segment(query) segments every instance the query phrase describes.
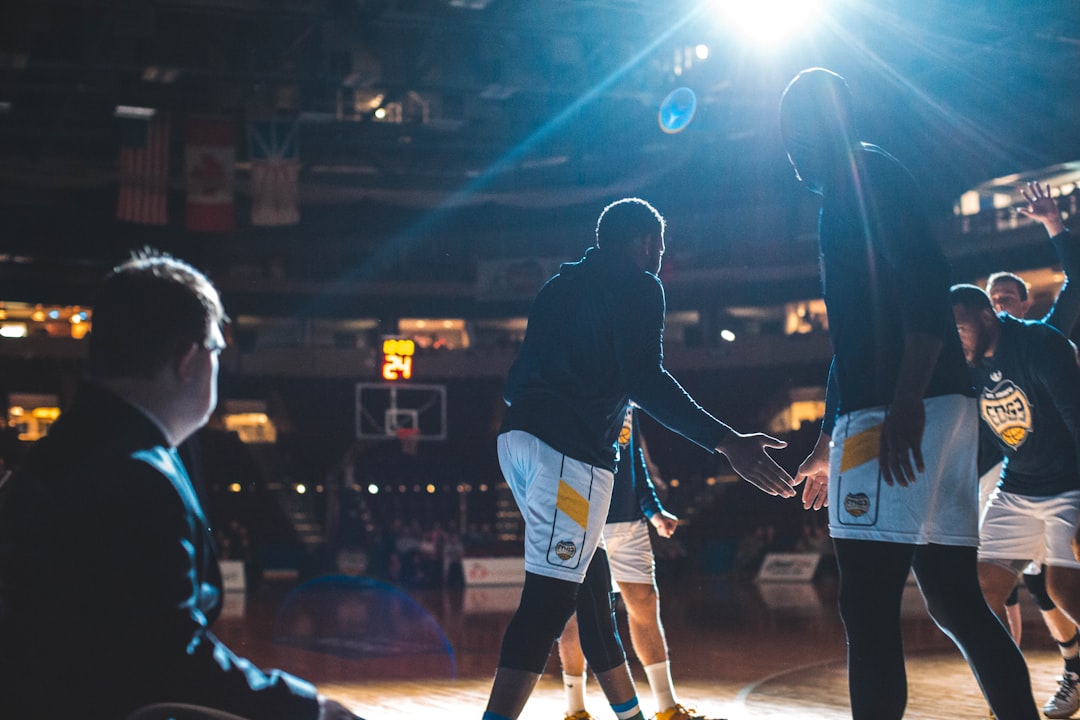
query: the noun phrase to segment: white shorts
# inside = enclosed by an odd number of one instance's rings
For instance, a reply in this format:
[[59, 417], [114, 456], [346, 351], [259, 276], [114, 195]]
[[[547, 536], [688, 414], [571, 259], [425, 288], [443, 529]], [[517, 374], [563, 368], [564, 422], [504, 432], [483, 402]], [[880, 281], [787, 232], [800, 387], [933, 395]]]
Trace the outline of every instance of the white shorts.
[[497, 444], [500, 467], [525, 521], [525, 570], [537, 574], [582, 583], [597, 546], [602, 542], [602, 533], [609, 508], [613, 479], [613, 472], [567, 457], [529, 433], [513, 430], [499, 435]]
[[1001, 473], [1003, 466], [1003, 462], [999, 462], [990, 469], [979, 478], [979, 502], [980, 520], [988, 505], [990, 499], [1001, 479]]
[[655, 580], [655, 562], [647, 520], [642, 519], [633, 521], [612, 523], [606, 524], [604, 530], [604, 541], [613, 582], [635, 583], [653, 585]]
[[1080, 522], [1080, 489], [1048, 497], [1032, 497], [997, 490], [992, 494], [982, 520], [979, 560], [1018, 569], [1028, 561], [1059, 567], [1080, 568], [1072, 552], [1071, 541]]
[[828, 493], [830, 533], [833, 538], [868, 540], [911, 544], [978, 545], [978, 487], [976, 463], [978, 420], [975, 400], [961, 395], [945, 395], [924, 400], [926, 420], [922, 443], [925, 470], [916, 474], [915, 482], [906, 487], [886, 484], [882, 478], [878, 461], [880, 430], [886, 414], [885, 408], [872, 408], [853, 412], [838, 418], [832, 437]]

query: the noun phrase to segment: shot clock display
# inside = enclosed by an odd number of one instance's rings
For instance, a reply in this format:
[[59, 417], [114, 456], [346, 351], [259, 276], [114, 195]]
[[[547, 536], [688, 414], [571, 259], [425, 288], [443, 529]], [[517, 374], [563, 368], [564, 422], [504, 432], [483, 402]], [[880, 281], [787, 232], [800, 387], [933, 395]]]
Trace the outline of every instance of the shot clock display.
[[390, 337], [384, 339], [382, 345], [383, 356], [381, 366], [382, 379], [389, 381], [408, 380], [412, 377], [413, 359], [415, 352], [415, 343], [412, 339]]

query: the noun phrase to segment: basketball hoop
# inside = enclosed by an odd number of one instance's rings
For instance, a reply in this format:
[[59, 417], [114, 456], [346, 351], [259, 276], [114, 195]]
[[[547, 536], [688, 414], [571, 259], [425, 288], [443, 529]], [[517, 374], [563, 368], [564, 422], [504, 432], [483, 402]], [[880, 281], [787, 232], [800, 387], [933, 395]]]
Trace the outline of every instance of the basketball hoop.
[[418, 428], [412, 427], [404, 426], [398, 428], [394, 431], [403, 453], [411, 456], [415, 456], [418, 449], [420, 432]]

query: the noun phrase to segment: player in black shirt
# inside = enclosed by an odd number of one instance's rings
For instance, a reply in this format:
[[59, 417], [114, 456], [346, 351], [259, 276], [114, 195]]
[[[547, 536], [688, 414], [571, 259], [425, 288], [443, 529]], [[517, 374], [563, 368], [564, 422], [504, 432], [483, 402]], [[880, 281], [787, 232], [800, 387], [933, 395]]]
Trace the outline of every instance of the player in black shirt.
[[[1030, 182], [1020, 190], [1028, 206], [1017, 208], [1017, 212], [1043, 225], [1057, 253], [1065, 281], [1051, 309], [1040, 321], [1056, 328], [1068, 338], [1080, 314], [1080, 283], [1071, 280], [1080, 276], [1080, 245], [1070, 235], [1048, 185], [1044, 187], [1037, 182]], [[1057, 607], [1046, 588], [1045, 568], [1032, 562], [1022, 574], [1023, 582], [1037, 605], [1048, 631], [1059, 647], [1065, 666], [1056, 690], [1043, 707], [1044, 714], [1051, 718], [1071, 717], [1080, 707], [1080, 687], [1077, 682], [1080, 671], [1080, 635], [1075, 624]], [[1032, 304], [1025, 281], [1014, 273], [997, 271], [989, 276], [985, 288], [996, 313], [1006, 312], [1016, 318], [1024, 319]], [[1001, 478], [1002, 452], [992, 437], [980, 443], [980, 507], [984, 507]], [[1005, 601], [1005, 616], [1014, 639], [1020, 644], [1022, 625], [1017, 584]]]
[[[982, 519], [979, 573], [984, 593], [991, 607], [1001, 612], [1021, 570], [1032, 560], [1046, 565], [1046, 583], [1050, 596], [1074, 624], [1080, 616], [1080, 565], [1070, 547], [1080, 528], [1080, 374], [1074, 348], [1058, 330], [1043, 321], [1021, 321], [1005, 313], [995, 314], [989, 295], [973, 285], [957, 285], [952, 290], [955, 319], [977, 385], [984, 443], [994, 443], [1004, 455], [1001, 479], [986, 508]], [[1080, 681], [1080, 667], [1075, 660], [1071, 669], [1067, 664], [1061, 688], [1044, 710], [1048, 717], [1069, 717], [1074, 709], [1069, 701]]]
[[910, 570], [914, 572], [932, 618], [962, 649], [999, 720], [1036, 719], [1037, 715], [1024, 659], [981, 595], [975, 567], [978, 541], [975, 453], [978, 420], [963, 354], [949, 311], [947, 265], [931, 233], [914, 180], [896, 159], [879, 147], [859, 141], [854, 126], [853, 102], [845, 80], [833, 72], [817, 68], [801, 72], [788, 86], [781, 103], [781, 132], [798, 178], [822, 198], [819, 231], [824, 290], [834, 354], [825, 418], [819, 442], [796, 476], [805, 480], [804, 506], [820, 508], [830, 499], [830, 526], [840, 571], [840, 610], [848, 640], [848, 678], [854, 720], [898, 720], [905, 713], [907, 690], [900, 626], [900, 600]]

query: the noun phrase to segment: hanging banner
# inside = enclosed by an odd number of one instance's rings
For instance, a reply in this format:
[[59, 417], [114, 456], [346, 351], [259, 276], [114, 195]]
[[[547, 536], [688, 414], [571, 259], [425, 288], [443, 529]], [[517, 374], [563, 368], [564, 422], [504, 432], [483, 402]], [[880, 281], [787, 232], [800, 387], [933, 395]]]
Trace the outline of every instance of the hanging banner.
[[252, 224], [256, 226], [280, 226], [297, 224], [300, 220], [299, 191], [298, 122], [294, 120], [253, 121], [248, 128], [249, 149], [252, 178]]
[[121, 138], [118, 163], [119, 171], [119, 188], [116, 215], [117, 220], [134, 223], [152, 225], [165, 225], [168, 220], [167, 208], [169, 173], [171, 121], [168, 115], [160, 112], [148, 117], [123, 117], [119, 118]]
[[185, 122], [185, 175], [187, 192], [186, 209], [186, 225], [189, 230], [200, 232], [227, 232], [235, 229], [235, 163], [237, 136], [236, 123], [230, 118], [191, 116]]

